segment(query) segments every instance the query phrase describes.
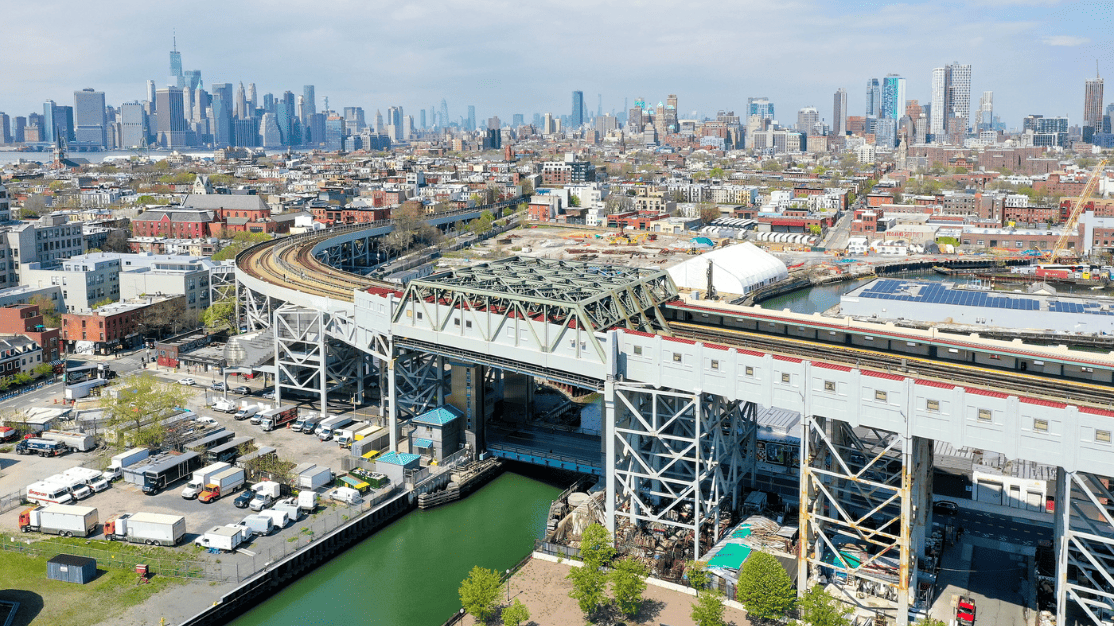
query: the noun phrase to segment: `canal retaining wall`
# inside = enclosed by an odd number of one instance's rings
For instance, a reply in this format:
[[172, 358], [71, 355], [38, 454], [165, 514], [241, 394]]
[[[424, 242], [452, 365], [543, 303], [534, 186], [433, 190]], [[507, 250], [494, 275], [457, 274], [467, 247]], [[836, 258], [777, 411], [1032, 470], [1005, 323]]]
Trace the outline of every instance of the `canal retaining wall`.
[[354, 517], [325, 536], [310, 543], [298, 551], [272, 564], [243, 582], [240, 586], [220, 598], [216, 603], [183, 622], [180, 626], [216, 626], [226, 624], [263, 601], [273, 596], [277, 591], [401, 517], [416, 507], [416, 503], [409, 492], [402, 492], [383, 504]]

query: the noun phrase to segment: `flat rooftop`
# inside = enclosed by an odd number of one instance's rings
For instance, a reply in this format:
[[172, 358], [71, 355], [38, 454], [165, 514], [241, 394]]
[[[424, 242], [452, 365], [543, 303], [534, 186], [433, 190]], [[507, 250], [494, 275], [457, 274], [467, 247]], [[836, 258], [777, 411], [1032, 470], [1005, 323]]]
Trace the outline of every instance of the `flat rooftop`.
[[1086, 334], [1114, 334], [1114, 299], [999, 292], [958, 287], [954, 284], [883, 278], [875, 280], [842, 296], [840, 310], [843, 315], [882, 320], [905, 320], [1016, 329], [1031, 329]]

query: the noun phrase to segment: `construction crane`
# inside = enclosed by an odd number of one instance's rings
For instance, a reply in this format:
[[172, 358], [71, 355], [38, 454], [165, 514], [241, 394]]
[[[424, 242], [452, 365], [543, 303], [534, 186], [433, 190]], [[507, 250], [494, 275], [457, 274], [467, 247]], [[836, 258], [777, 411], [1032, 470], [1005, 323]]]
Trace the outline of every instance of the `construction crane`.
[[1097, 165], [1091, 174], [1079, 197], [1075, 199], [1071, 214], [1065, 223], [1063, 231], [1057, 240], [1048, 257], [1048, 263], [1055, 263], [1057, 258], [1062, 254], [1072, 233], [1076, 228], [1084, 209], [1085, 204], [1097, 187], [1104, 169], [1107, 164], [1107, 160], [1103, 159]]

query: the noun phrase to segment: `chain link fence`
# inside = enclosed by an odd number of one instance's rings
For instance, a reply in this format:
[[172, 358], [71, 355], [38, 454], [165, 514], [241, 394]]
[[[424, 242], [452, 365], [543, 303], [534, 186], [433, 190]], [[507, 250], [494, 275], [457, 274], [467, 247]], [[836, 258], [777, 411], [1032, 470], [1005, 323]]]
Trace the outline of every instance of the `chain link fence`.
[[23, 492], [21, 490], [0, 496], [0, 514], [19, 507], [23, 501]]
[[134, 570], [136, 565], [146, 565], [150, 573], [171, 577], [234, 582], [234, 580], [221, 578], [217, 569], [207, 562], [175, 558], [160, 558], [149, 555], [125, 551], [111, 551], [71, 544], [48, 541], [39, 541], [28, 544], [20, 542], [5, 541], [0, 546], [4, 550], [23, 554], [34, 557], [51, 558], [60, 554], [74, 555], [96, 559], [98, 567], [110, 567]]

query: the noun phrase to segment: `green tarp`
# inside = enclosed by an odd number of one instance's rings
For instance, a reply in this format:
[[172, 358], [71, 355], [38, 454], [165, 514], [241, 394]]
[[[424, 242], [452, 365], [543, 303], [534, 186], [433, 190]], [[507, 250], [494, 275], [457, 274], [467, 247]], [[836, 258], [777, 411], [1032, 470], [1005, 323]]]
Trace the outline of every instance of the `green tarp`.
[[751, 551], [750, 547], [745, 545], [729, 543], [724, 546], [719, 552], [708, 561], [708, 567], [713, 567], [726, 568], [738, 570], [749, 555]]

